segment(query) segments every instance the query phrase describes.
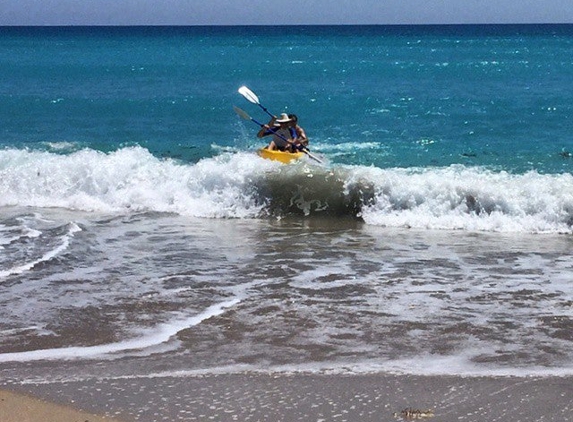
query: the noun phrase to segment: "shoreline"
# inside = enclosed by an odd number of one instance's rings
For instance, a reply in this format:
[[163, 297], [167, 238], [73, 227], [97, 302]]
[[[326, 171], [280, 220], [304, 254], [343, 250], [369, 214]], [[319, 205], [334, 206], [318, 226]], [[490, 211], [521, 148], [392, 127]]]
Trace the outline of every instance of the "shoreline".
[[[227, 421], [298, 421], [302, 420], [325, 421], [372, 422], [421, 419], [433, 422], [444, 422], [462, 420], [466, 422], [490, 422], [496, 420], [518, 420], [522, 422], [545, 420], [573, 421], [573, 377], [479, 377], [376, 374], [360, 375], [318, 374], [266, 374], [242, 373], [194, 376], [134, 377], [20, 385], [16, 383], [0, 387], [16, 392], [16, 402], [22, 406], [38, 405], [38, 400], [28, 396], [40, 398], [39, 410], [54, 409], [64, 415], [74, 410], [60, 403], [71, 403], [86, 412], [79, 421], [100, 422], [156, 422], [161, 421], [180, 422], [210, 420]], [[48, 417], [22, 419], [21, 412], [18, 419], [8, 419], [7, 422], [52, 422]], [[422, 418], [407, 415], [406, 411], [428, 413]], [[56, 422], [76, 422], [76, 419], [60, 419]]]

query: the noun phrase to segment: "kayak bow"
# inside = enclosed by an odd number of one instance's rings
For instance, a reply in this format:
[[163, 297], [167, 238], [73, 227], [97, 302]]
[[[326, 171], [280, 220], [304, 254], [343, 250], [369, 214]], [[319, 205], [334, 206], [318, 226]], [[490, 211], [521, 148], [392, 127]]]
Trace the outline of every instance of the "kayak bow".
[[292, 153], [290, 152], [275, 150], [270, 150], [266, 148], [261, 148], [263, 149], [258, 150], [258, 155], [263, 158], [281, 162], [286, 164], [299, 159], [305, 156], [306, 154], [299, 152]]

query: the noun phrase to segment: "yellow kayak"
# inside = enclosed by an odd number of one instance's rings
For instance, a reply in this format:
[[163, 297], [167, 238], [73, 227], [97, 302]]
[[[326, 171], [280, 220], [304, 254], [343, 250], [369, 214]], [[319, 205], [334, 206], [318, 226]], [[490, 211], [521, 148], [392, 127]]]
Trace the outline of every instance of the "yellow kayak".
[[289, 163], [293, 161], [301, 158], [306, 155], [302, 152], [298, 152], [294, 153], [284, 151], [274, 150], [270, 150], [263, 148], [258, 151], [258, 155], [263, 158], [282, 162], [283, 163]]

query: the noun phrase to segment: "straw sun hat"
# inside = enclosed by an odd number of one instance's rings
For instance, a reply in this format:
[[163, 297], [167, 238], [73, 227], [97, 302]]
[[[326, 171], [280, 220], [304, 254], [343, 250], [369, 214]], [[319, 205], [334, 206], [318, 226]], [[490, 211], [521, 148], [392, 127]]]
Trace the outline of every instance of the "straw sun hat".
[[277, 123], [286, 123], [292, 121], [286, 113], [282, 113], [275, 121]]

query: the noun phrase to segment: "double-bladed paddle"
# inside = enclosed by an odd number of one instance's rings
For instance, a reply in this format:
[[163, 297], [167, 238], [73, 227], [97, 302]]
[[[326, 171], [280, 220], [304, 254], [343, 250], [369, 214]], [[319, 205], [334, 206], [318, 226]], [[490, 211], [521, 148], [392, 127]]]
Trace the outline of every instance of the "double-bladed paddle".
[[[255, 123], [261, 127], [266, 126], [254, 119], [243, 110], [236, 106], [233, 106], [234, 111], [241, 117], [246, 120], [249, 120]], [[311, 158], [320, 163], [322, 163], [322, 161], [310, 153], [307, 147], [302, 147], [302, 151]], [[271, 129], [272, 132], [283, 140], [292, 145], [298, 148], [299, 146], [290, 141], [280, 134], [276, 132]]]
[[[237, 90], [242, 96], [250, 102], [256, 104], [268, 114], [271, 118], [277, 118], [273, 114], [268, 111], [268, 109], [261, 104], [257, 95], [251, 90], [247, 86], [242, 86]], [[253, 119], [246, 113], [242, 110], [235, 106], [235, 112], [245, 119], [250, 120], [258, 124], [262, 127], [263, 125]], [[322, 164], [322, 161], [311, 154], [308, 148], [301, 145], [303, 152], [313, 159]], [[278, 134], [277, 135], [290, 144], [296, 145], [283, 137]]]
[[270, 117], [275, 118], [277, 117], [272, 114], [262, 105], [261, 104], [257, 95], [247, 87], [245, 86], [241, 86], [238, 90], [239, 93], [245, 98], [252, 103], [256, 104], [264, 110]]

